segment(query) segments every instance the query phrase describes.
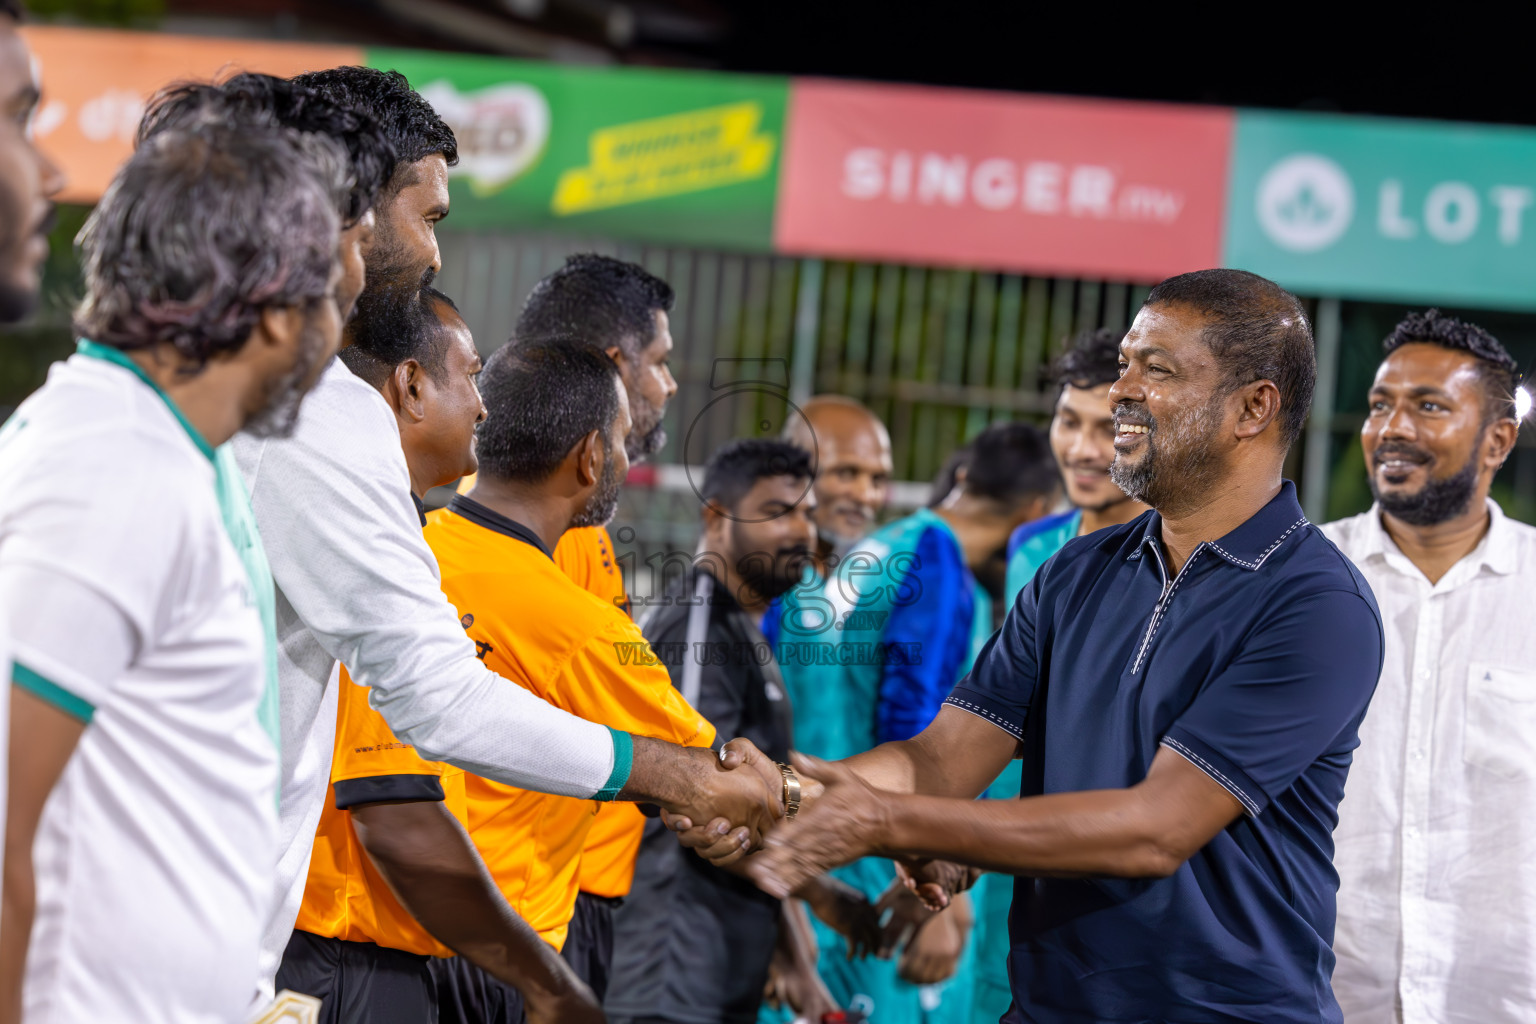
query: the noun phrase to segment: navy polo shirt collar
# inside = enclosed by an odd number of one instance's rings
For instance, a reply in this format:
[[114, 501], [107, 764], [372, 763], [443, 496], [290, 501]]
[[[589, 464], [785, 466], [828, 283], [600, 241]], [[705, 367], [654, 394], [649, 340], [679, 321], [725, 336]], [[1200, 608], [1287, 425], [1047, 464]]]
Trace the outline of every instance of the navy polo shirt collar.
[[[1291, 480], [1283, 480], [1281, 490], [1255, 515], [1218, 540], [1201, 542], [1196, 551], [1207, 547], [1233, 565], [1249, 571], [1257, 571], [1272, 554], [1307, 521], [1297, 499], [1295, 485]], [[1143, 549], [1152, 544], [1161, 553], [1161, 516], [1155, 510], [1148, 514], [1140, 542], [1128, 556], [1128, 560], [1139, 560]]]

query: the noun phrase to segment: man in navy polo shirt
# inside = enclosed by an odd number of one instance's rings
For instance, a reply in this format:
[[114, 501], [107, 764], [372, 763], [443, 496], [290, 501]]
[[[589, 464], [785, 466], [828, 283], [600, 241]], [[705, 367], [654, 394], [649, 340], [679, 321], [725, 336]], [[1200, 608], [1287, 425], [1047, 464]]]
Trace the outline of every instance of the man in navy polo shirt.
[[[868, 855], [942, 859], [1015, 875], [1009, 965], [1014, 1002], [1004, 1022], [1337, 1022], [1342, 1018], [1330, 986], [1336, 889], [1331, 836], [1358, 729], [1382, 664], [1382, 628], [1373, 596], [1358, 572], [1303, 515], [1281, 465], [1310, 405], [1315, 368], [1310, 328], [1296, 299], [1267, 280], [1237, 270], [1210, 270], [1170, 278], [1151, 292], [1121, 346], [1122, 374], [1110, 391], [1116, 422], [1114, 481], [1154, 509], [1128, 524], [1072, 540], [1037, 573], [932, 726], [917, 736], [835, 764], [802, 759], [801, 771], [826, 785], [794, 822], [778, 828], [757, 869], [770, 891], [787, 892], [812, 873]], [[1023, 759], [1021, 800], [973, 800], [1015, 756]]]

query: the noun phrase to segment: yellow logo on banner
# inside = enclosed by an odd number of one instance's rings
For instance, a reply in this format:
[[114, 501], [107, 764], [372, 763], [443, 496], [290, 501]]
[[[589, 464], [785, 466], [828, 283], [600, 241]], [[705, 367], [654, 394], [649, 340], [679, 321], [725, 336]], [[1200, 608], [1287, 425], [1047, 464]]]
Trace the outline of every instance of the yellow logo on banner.
[[560, 177], [550, 208], [560, 216], [623, 205], [755, 179], [768, 174], [776, 143], [772, 134], [759, 131], [763, 110], [758, 102], [743, 102], [599, 129], [589, 138], [589, 166], [566, 170]]

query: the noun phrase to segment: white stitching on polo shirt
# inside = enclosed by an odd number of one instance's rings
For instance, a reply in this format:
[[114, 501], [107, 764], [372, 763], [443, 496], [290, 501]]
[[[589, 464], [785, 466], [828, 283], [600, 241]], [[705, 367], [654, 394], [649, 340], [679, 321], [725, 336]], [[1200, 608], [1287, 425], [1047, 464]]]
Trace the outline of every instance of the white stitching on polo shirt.
[[1165, 736], [1160, 742], [1183, 756], [1213, 778], [1236, 797], [1252, 817], [1258, 817], [1261, 811], [1257, 804], [1236, 784], [1214, 766], [1174, 738]]
[[[1146, 656], [1157, 629], [1178, 587], [1184, 578], [1187, 571], [1201, 552], [1211, 542], [1201, 542], [1194, 550], [1175, 578], [1171, 587], [1166, 596], [1160, 598], [1155, 606], [1152, 618], [1132, 670], [1132, 675], [1137, 674]], [[1160, 557], [1158, 564], [1162, 565]]]
[[988, 709], [969, 701], [951, 696], [944, 703], [956, 706], [962, 710], [982, 718], [998, 726], [1018, 740], [1023, 741], [1022, 732], [1018, 730], [1010, 723]]
[[1214, 541], [1210, 545], [1231, 562], [1257, 571], [1269, 556], [1288, 536], [1298, 528], [1309, 521], [1304, 516], [1289, 528], [1272, 544], [1261, 554], [1256, 562], [1249, 562], [1232, 555]]

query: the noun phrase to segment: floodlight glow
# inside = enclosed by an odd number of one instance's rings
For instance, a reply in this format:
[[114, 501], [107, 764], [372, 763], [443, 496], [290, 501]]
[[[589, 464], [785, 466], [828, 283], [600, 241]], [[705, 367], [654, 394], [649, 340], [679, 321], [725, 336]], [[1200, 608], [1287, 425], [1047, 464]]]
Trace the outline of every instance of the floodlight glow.
[[1528, 388], [1521, 386], [1515, 390], [1515, 408], [1517, 421], [1522, 421], [1530, 414], [1533, 404], [1533, 397]]

